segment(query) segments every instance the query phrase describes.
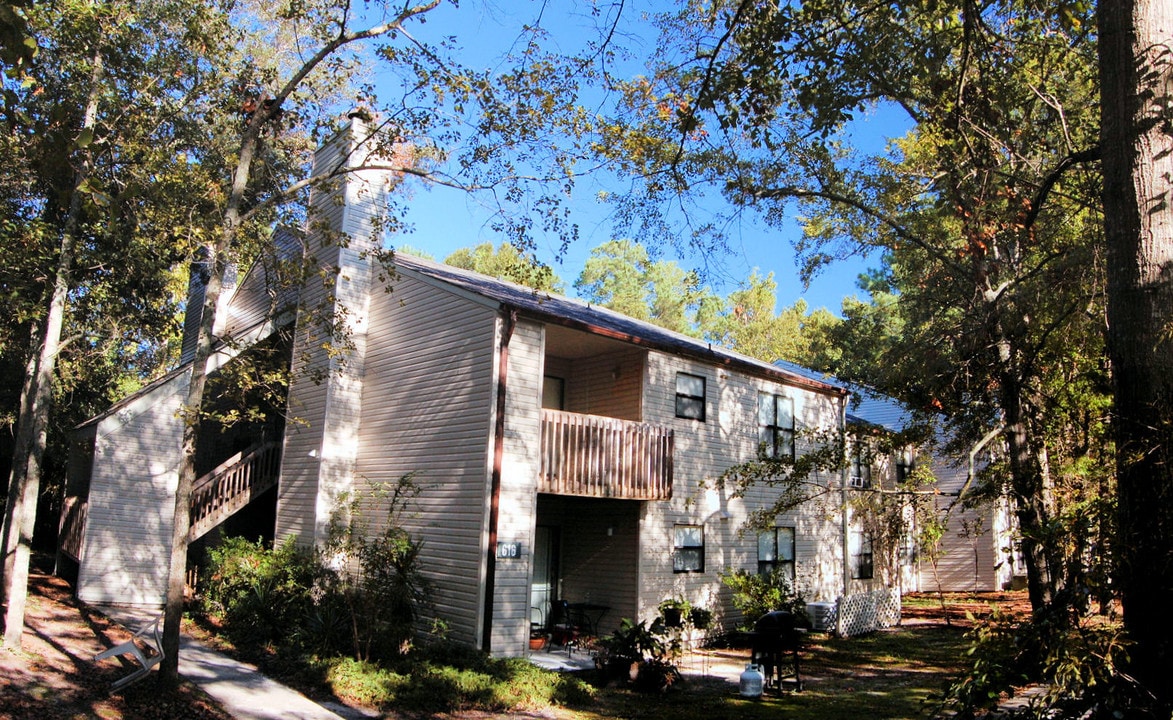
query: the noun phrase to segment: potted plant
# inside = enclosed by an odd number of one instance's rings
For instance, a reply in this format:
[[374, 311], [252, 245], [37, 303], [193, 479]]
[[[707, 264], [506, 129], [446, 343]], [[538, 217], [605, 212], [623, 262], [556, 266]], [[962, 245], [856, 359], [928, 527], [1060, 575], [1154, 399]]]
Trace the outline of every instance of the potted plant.
[[666, 627], [673, 628], [678, 628], [682, 627], [685, 619], [689, 617], [692, 607], [688, 601], [681, 598], [674, 598], [665, 600], [659, 604], [658, 609]]
[[627, 618], [623, 618], [619, 629], [598, 641], [599, 647], [598, 664], [609, 679], [635, 682], [643, 671], [653, 661], [659, 665], [667, 664], [668, 647], [661, 638], [665, 631], [663, 620], [658, 617], [649, 627], [646, 621], [634, 622]]
[[691, 608], [688, 617], [688, 621], [696, 630], [706, 630], [711, 626], [713, 618], [713, 612], [706, 608], [698, 606]]

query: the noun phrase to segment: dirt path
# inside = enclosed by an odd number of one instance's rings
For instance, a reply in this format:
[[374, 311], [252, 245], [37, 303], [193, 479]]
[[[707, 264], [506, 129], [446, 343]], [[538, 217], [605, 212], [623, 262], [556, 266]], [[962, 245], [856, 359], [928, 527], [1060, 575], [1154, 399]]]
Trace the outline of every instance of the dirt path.
[[108, 720], [124, 718], [214, 720], [228, 720], [228, 716], [191, 685], [185, 684], [173, 696], [161, 696], [155, 682], [145, 682], [112, 696], [108, 690], [111, 682], [129, 672], [130, 668], [112, 659], [95, 663], [92, 656], [129, 638], [129, 633], [102, 615], [74, 601], [67, 584], [59, 578], [35, 573], [31, 575], [22, 650], [0, 647], [0, 720], [64, 718], [97, 718]]

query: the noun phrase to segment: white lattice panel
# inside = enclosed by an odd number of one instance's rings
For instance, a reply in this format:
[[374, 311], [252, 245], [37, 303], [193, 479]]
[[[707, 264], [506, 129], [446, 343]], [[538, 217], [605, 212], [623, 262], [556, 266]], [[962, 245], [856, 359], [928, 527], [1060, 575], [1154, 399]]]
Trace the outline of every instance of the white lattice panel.
[[899, 623], [901, 612], [901, 599], [899, 591], [894, 589], [885, 589], [838, 598], [836, 612], [843, 617], [838, 629], [841, 634], [848, 637], [868, 633], [880, 628], [889, 627]]

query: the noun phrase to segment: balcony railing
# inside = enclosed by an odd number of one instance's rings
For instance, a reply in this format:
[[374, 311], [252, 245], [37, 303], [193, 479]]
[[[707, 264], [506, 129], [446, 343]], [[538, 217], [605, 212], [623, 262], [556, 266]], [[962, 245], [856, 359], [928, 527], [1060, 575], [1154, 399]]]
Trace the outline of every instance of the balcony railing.
[[194, 541], [265, 492], [276, 485], [280, 464], [280, 443], [271, 442], [237, 454], [195, 482], [192, 493], [190, 534], [189, 540]]
[[541, 427], [541, 465], [538, 491], [553, 494], [641, 500], [660, 500], [672, 497], [674, 431], [663, 427], [611, 418], [543, 409]]
[[59, 548], [61, 552], [71, 557], [76, 561], [80, 561], [88, 510], [88, 503], [84, 497], [70, 496], [65, 498], [61, 516], [59, 531]]

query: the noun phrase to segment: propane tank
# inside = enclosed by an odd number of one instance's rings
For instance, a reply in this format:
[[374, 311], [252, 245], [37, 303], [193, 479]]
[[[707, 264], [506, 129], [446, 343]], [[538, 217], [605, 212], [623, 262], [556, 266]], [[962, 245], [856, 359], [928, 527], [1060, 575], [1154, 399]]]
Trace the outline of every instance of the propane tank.
[[764, 677], [756, 664], [750, 663], [740, 675], [739, 686], [739, 693], [742, 697], [749, 698], [761, 698], [763, 691]]

